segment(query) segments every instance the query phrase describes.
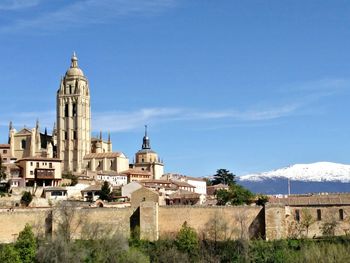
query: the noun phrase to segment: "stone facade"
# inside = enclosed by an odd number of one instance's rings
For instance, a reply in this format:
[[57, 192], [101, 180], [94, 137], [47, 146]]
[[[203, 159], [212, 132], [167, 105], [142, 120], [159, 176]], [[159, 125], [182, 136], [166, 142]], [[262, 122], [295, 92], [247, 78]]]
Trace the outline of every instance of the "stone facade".
[[149, 172], [152, 174], [152, 178], [155, 179], [160, 179], [161, 177], [164, 173], [164, 165], [162, 161], [160, 159], [157, 153], [151, 149], [150, 140], [147, 134], [147, 126], [144, 127], [146, 127], [145, 132], [143, 139], [142, 149], [138, 151], [135, 155], [135, 161], [133, 165], [133, 169]]
[[75, 54], [73, 54], [70, 67], [61, 81], [59, 90], [57, 92], [57, 124], [58, 158], [62, 159], [63, 163], [62, 164], [63, 171], [82, 172], [83, 157], [87, 154], [91, 152], [91, 121], [90, 98], [90, 93], [88, 81], [81, 70], [78, 66], [78, 60]]

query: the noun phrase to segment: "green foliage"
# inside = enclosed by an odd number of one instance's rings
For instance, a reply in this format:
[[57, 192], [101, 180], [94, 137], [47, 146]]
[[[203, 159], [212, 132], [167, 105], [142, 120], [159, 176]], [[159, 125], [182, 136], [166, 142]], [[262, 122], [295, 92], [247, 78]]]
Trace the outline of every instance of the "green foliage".
[[75, 186], [78, 182], [78, 177], [74, 175], [70, 172], [66, 172], [68, 173], [64, 173], [62, 174], [62, 178], [66, 179], [70, 179], [71, 181], [70, 187], [71, 186]]
[[308, 237], [309, 229], [310, 227], [315, 221], [310, 212], [308, 209], [303, 209], [301, 212], [301, 219], [300, 224], [302, 232], [303, 231], [305, 231], [305, 236]]
[[110, 200], [111, 196], [110, 195], [111, 191], [109, 183], [106, 181], [105, 181], [102, 186], [100, 192], [99, 190], [99, 195], [100, 199], [105, 200]]
[[189, 226], [188, 226], [186, 221], [185, 221], [176, 237], [176, 244], [179, 250], [183, 252], [185, 252], [191, 255], [191, 256], [195, 256], [198, 252], [199, 246], [199, 241], [198, 236], [195, 230]]
[[217, 205], [221, 205], [222, 206], [227, 204], [225, 203], [228, 203], [231, 198], [231, 193], [228, 191], [224, 189], [220, 189], [216, 191]]
[[217, 205], [227, 205], [225, 204], [238, 205], [249, 204], [253, 202], [254, 196], [255, 198], [254, 194], [247, 189], [242, 186], [236, 184], [232, 184], [229, 188], [230, 189], [226, 190], [222, 189], [217, 191], [216, 195], [217, 199]]
[[325, 221], [324, 222], [320, 228], [322, 232], [323, 236], [334, 236], [335, 234], [336, 226], [337, 228], [338, 222], [333, 218], [331, 218]]
[[22, 196], [21, 199], [21, 204], [27, 206], [29, 205], [33, 198], [32, 194], [28, 191], [25, 191]]
[[212, 186], [213, 184], [212, 180], [211, 180], [208, 178], [204, 178], [204, 182], [205, 181], [207, 186]]
[[5, 263], [21, 263], [21, 260], [19, 254], [12, 244], [11, 245], [5, 244], [1, 246], [0, 251], [0, 262]]
[[36, 254], [36, 240], [31, 226], [27, 224], [24, 229], [20, 232], [17, 240], [15, 244], [15, 247], [19, 254], [22, 262], [25, 263], [31, 263], [34, 261]]
[[5, 170], [5, 168], [2, 163], [2, 157], [0, 154], [0, 181], [5, 180], [7, 176]]
[[250, 191], [242, 186], [238, 185], [232, 185], [229, 188], [230, 193], [231, 191], [231, 199], [230, 201], [232, 205], [239, 205], [248, 204], [252, 203], [252, 202], [254, 198], [254, 194]]
[[256, 202], [255, 200], [256, 205], [263, 206], [269, 201], [269, 200], [268, 196], [260, 194], [256, 196]]
[[231, 185], [236, 183], [235, 180], [235, 175], [228, 170], [224, 169], [218, 169], [215, 175], [214, 174], [214, 179], [212, 180], [212, 184], [215, 185], [220, 184]]

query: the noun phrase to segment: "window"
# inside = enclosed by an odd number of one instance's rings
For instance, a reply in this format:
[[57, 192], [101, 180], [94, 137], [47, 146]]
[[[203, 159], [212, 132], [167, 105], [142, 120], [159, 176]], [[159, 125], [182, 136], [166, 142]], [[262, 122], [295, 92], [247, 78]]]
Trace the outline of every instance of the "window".
[[30, 171], [30, 175], [33, 175], [33, 171]]
[[33, 162], [30, 162], [30, 166], [33, 166]]
[[64, 139], [67, 140], [68, 138], [68, 133], [66, 132], [64, 132]]
[[321, 209], [317, 209], [317, 220], [320, 221], [322, 219], [321, 214]]
[[3, 153], [6, 154], [7, 154], [7, 150], [3, 150]]
[[343, 209], [339, 209], [339, 220], [342, 220], [340, 221], [344, 220], [344, 210]]
[[52, 163], [49, 163], [49, 168], [52, 168]]
[[26, 141], [24, 138], [21, 142], [21, 148], [24, 149], [26, 148]]
[[77, 116], [77, 106], [75, 102], [73, 105], [72, 112], [72, 116]]
[[39, 162], [37, 162], [36, 165], [37, 168], [39, 168]]
[[144, 161], [144, 159], [142, 159], [142, 164]]
[[77, 138], [77, 132], [75, 131], [73, 131], [73, 139], [76, 140]]
[[68, 106], [68, 104], [65, 104], [65, 117], [69, 117]]
[[72, 87], [73, 86], [69, 85], [69, 93], [72, 94]]
[[298, 223], [300, 220], [300, 210], [296, 209], [298, 210], [295, 210], [295, 219]]

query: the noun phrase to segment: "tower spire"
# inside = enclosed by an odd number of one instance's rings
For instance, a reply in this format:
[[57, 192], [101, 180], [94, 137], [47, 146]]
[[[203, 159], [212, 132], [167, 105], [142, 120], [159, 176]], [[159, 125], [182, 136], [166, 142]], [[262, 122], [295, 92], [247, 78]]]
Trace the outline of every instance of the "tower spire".
[[142, 149], [151, 149], [150, 144], [150, 140], [148, 136], [147, 131], [148, 126], [146, 124], [145, 126], [145, 136], [144, 134], [143, 140]]
[[11, 131], [13, 129], [13, 125], [12, 121], [10, 121], [9, 126], [9, 130]]
[[71, 60], [71, 68], [78, 68], [78, 59], [76, 55], [76, 53], [74, 50]]

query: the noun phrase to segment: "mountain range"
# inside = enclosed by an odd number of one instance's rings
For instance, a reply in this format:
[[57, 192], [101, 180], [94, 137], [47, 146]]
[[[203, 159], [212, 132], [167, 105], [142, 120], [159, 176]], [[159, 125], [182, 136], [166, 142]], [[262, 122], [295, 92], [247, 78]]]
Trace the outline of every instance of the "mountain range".
[[257, 193], [272, 194], [288, 194], [288, 180], [291, 188], [291, 193], [296, 194], [320, 192], [350, 192], [350, 165], [328, 162], [315, 162], [317, 163], [305, 164], [297, 164], [271, 171], [259, 173], [255, 173], [241, 176], [238, 177], [238, 183]]

